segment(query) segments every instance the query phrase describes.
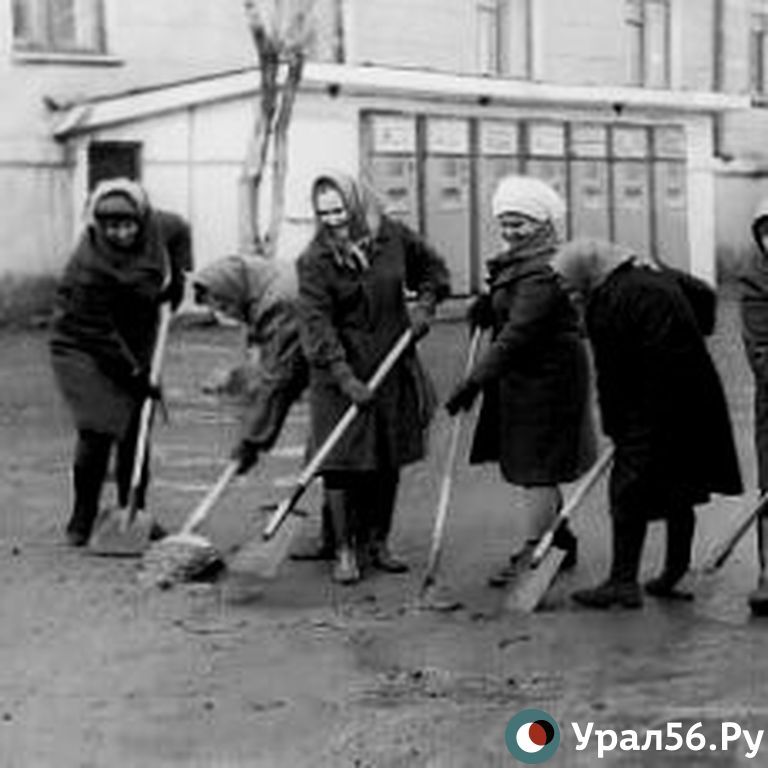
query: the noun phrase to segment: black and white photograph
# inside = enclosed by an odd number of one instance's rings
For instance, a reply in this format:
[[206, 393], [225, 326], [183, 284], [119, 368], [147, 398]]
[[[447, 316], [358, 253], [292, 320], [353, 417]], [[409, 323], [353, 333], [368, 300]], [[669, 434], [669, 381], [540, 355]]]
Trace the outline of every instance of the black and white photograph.
[[768, 766], [768, 342], [768, 0], [0, 0], [0, 768], [499, 768], [507, 766]]

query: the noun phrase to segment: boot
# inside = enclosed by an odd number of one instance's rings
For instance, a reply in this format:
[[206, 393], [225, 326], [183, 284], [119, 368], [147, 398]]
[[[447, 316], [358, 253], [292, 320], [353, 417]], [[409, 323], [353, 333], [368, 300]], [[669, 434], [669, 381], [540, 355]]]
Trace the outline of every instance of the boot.
[[[401, 574], [409, 571], [408, 564], [392, 555], [388, 545], [388, 539], [391, 531], [399, 482], [399, 470], [385, 470], [376, 473], [373, 488], [361, 486], [358, 490], [358, 507], [362, 510], [365, 497], [374, 512], [367, 531], [360, 531], [361, 542], [367, 541], [366, 561], [373, 568], [386, 573]], [[371, 500], [371, 490], [374, 494]]]
[[335, 582], [344, 585], [349, 585], [354, 584], [360, 581], [360, 571], [357, 562], [356, 554], [354, 549], [346, 546], [341, 546], [338, 551], [333, 571], [332, 577]]
[[101, 492], [106, 475], [112, 440], [111, 436], [89, 431], [83, 431], [78, 434], [73, 471], [74, 501], [73, 511], [65, 529], [65, 536], [70, 546], [79, 547], [87, 546], [98, 512]]
[[578, 603], [587, 607], [599, 609], [608, 609], [615, 606], [626, 609], [636, 609], [642, 606], [642, 596], [637, 580], [640, 558], [647, 528], [645, 519], [621, 518], [614, 516], [612, 530], [612, 563], [610, 577], [597, 587], [579, 590], [572, 594], [572, 598]]
[[667, 520], [667, 537], [665, 562], [662, 572], [655, 578], [648, 581], [644, 586], [646, 593], [661, 599], [690, 601], [694, 599], [694, 595], [689, 591], [677, 588], [677, 584], [685, 575], [690, 565], [691, 549], [695, 525], [694, 511], [690, 506], [673, 511], [671, 516]]
[[768, 516], [761, 515], [757, 521], [758, 558], [760, 570], [757, 587], [748, 595], [748, 604], [753, 615], [757, 617], [768, 616]]

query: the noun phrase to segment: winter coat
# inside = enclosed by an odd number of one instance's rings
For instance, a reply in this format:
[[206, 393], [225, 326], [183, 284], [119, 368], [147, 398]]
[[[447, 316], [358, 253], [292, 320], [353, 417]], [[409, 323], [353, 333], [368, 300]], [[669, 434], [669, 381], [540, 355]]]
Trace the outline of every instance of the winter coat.
[[246, 325], [248, 345], [258, 348], [258, 365], [255, 375], [248, 385], [240, 437], [254, 444], [260, 451], [269, 450], [277, 440], [290, 408], [299, 398], [308, 385], [308, 366], [301, 347], [299, 330], [295, 268], [292, 263], [275, 262], [259, 257], [231, 256], [211, 264], [195, 274], [193, 284], [204, 288], [213, 296], [233, 307], [236, 317]]
[[752, 231], [756, 246], [754, 255], [741, 276], [741, 302], [742, 336], [748, 362], [755, 380], [754, 404], [755, 416], [755, 443], [758, 467], [758, 483], [762, 492], [768, 491], [768, 255], [763, 249], [759, 236], [759, 229], [763, 220], [768, 220], [768, 198], [757, 207], [753, 222]]
[[503, 477], [509, 482], [525, 486], [550, 485], [573, 480], [589, 468], [595, 459], [595, 441], [589, 402], [589, 365], [587, 349], [576, 311], [547, 262], [554, 247], [554, 243], [539, 252], [527, 255], [505, 253], [488, 263], [492, 273], [489, 285], [493, 311], [492, 342], [469, 378], [483, 387], [483, 399], [470, 456], [471, 463], [498, 462]]
[[[55, 378], [72, 413], [77, 430], [89, 430], [124, 437], [140, 400], [139, 380], [147, 375], [153, 351], [161, 301], [178, 302], [183, 294], [184, 271], [191, 266], [189, 228], [178, 215], [150, 209], [143, 196], [135, 192], [137, 185], [127, 185], [123, 192], [134, 200], [142, 215], [139, 243], [131, 252], [118, 252], [105, 241], [95, 220], [91, 217], [66, 267], [58, 288], [50, 347]], [[91, 211], [100, 198], [122, 188], [119, 181], [100, 184], [91, 196]]]
[[[351, 404], [338, 384], [349, 373], [366, 382], [404, 331], [410, 326], [404, 290], [414, 291], [428, 312], [448, 293], [448, 272], [441, 258], [405, 225], [379, 215], [363, 245], [369, 266], [359, 269], [338, 257], [334, 244], [319, 225], [315, 237], [297, 262], [303, 345], [310, 365], [310, 397], [313, 438], [321, 444]], [[429, 384], [414, 347], [409, 349], [393, 368], [376, 393], [374, 403], [362, 411], [323, 466], [325, 470], [365, 471], [394, 469], [422, 458], [425, 452], [425, 431], [430, 414]], [[353, 210], [357, 220], [373, 219]]]
[[588, 295], [586, 321], [593, 347], [603, 428], [615, 443], [616, 452], [610, 482], [611, 511], [617, 516], [640, 514], [648, 519], [668, 516], [673, 510], [708, 501], [710, 493], [737, 494], [743, 489], [727, 406], [720, 379], [708, 352], [693, 311], [673, 274], [629, 262], [620, 265]]

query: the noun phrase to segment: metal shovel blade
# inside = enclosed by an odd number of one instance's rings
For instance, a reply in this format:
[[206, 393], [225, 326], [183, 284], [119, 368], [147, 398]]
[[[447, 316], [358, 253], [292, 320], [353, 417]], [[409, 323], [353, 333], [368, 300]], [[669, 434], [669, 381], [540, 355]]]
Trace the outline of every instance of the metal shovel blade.
[[91, 554], [103, 556], [132, 557], [139, 557], [146, 551], [150, 544], [150, 535], [154, 521], [153, 516], [147, 512], [141, 510], [137, 512], [132, 521], [127, 521], [127, 510], [111, 509], [103, 512], [96, 522], [93, 533], [89, 542], [88, 550]]

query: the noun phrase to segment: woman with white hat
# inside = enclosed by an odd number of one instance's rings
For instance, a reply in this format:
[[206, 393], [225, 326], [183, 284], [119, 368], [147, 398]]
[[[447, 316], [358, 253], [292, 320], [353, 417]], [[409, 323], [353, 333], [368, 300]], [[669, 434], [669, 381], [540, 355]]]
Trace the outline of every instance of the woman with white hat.
[[[470, 407], [479, 392], [484, 396], [470, 458], [470, 463], [497, 462], [505, 480], [523, 489], [525, 501], [528, 533], [526, 542], [488, 582], [493, 586], [504, 586], [513, 579], [563, 502], [558, 484], [577, 479], [595, 461], [595, 442], [589, 407], [589, 367], [586, 347], [576, 310], [548, 263], [559, 247], [558, 227], [565, 214], [565, 203], [549, 185], [533, 177], [509, 176], [501, 180], [492, 199], [492, 209], [507, 249], [487, 262], [489, 292], [470, 309], [470, 324], [491, 328], [493, 338], [487, 350], [466, 379], [456, 387], [445, 406], [451, 414]], [[570, 529], [562, 527], [555, 542], [568, 552], [563, 567], [575, 566], [577, 542]]]

